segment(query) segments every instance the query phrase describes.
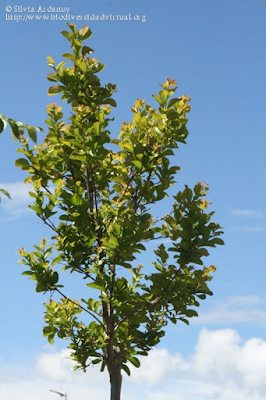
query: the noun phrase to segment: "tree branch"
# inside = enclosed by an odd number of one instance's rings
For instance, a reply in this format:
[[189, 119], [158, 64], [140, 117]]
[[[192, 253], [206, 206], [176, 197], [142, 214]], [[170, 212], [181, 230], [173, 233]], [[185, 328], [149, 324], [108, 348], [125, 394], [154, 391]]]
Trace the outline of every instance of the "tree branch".
[[93, 190], [94, 202], [96, 211], [96, 215], [98, 218], [98, 211], [97, 196], [96, 187], [94, 177], [93, 171], [91, 169], [91, 175]]
[[90, 187], [89, 172], [88, 168], [86, 166], [85, 171], [85, 180], [87, 192], [87, 196], [90, 206], [90, 211], [93, 215], [93, 194]]
[[45, 216], [39, 216], [42, 221], [51, 229], [58, 234], [58, 232], [55, 226], [49, 219], [44, 217]]
[[92, 312], [81, 305], [77, 303], [68, 297], [63, 294], [58, 288], [55, 288], [55, 292], [56, 290], [64, 299], [69, 301], [73, 304], [79, 307], [79, 308], [87, 313], [93, 317], [99, 324], [103, 326], [103, 327], [106, 331], [104, 324], [100, 321], [101, 320], [92, 313], [94, 312]]
[[160, 296], [149, 302], [147, 302], [140, 308], [133, 311], [127, 315], [122, 318], [116, 325], [115, 328], [115, 332], [123, 322], [129, 319], [136, 314], [145, 310], [146, 308], [146, 311], [149, 307], [153, 307], [157, 305], [162, 299], [164, 295], [167, 291], [169, 287], [173, 281], [176, 277], [179, 271], [185, 266], [187, 262], [189, 262], [188, 257], [189, 259], [189, 254], [187, 257], [186, 263], [182, 264], [175, 272], [172, 276], [170, 280], [168, 281], [166, 286], [164, 287]]
[[[137, 209], [138, 209], [143, 198], [144, 193], [145, 191], [145, 187], [143, 187], [142, 193], [141, 193], [139, 198], [138, 199], [135, 204], [135, 206], [133, 210], [134, 213], [136, 213]], [[152, 176], [154, 172], [155, 171], [150, 171], [150, 172], [146, 181], [147, 182], [149, 182], [150, 181]]]

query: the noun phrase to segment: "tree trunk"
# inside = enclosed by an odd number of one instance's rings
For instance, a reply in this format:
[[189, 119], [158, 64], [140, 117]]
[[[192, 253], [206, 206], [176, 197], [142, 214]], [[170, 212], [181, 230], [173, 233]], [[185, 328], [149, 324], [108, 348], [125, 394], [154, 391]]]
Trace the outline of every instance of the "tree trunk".
[[110, 400], [120, 400], [121, 390], [122, 383], [121, 366], [119, 365], [113, 365], [108, 368], [109, 369], [110, 381]]

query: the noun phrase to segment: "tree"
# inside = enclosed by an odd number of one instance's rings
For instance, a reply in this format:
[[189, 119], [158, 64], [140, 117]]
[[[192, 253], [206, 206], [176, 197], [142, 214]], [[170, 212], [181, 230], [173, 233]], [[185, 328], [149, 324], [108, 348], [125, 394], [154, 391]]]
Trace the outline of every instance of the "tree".
[[[79, 29], [68, 23], [70, 30], [61, 32], [69, 40], [72, 51], [62, 56], [72, 63], [72, 67], [63, 62], [56, 66], [52, 58], [48, 56], [48, 65], [54, 70], [46, 77], [55, 84], [48, 89], [48, 95], [62, 94], [62, 99], [71, 105], [72, 110], [67, 122], [63, 120], [62, 107], [53, 103], [48, 106], [48, 133], [43, 143], [30, 147], [27, 139], [20, 138], [22, 146], [19, 150], [24, 156], [16, 161], [16, 165], [28, 172], [25, 182], [33, 185], [30, 194], [34, 200], [30, 207], [53, 232], [52, 241], [43, 240], [31, 253], [22, 248], [19, 252], [22, 258], [19, 262], [27, 267], [23, 274], [36, 281], [36, 291], [57, 294], [59, 298], [46, 303], [44, 334], [52, 344], [55, 336], [69, 340], [69, 347], [78, 368], [86, 369], [91, 364], [101, 363], [101, 370], [107, 367], [110, 376], [111, 400], [120, 400], [122, 369], [130, 376], [129, 362], [136, 367], [140, 366], [139, 355], [147, 355], [150, 350], [159, 343], [169, 322], [183, 321], [188, 324], [188, 319], [197, 315], [195, 308], [199, 306], [199, 300], [203, 300], [212, 293], [208, 286], [214, 266], [203, 267], [203, 258], [209, 255], [207, 248], [222, 244], [220, 226], [210, 220], [215, 212], [207, 212], [209, 204], [205, 197], [208, 189], [206, 184], [197, 183], [193, 190], [186, 186], [174, 196], [172, 210], [158, 217], [150, 212], [167, 197], [167, 191], [174, 183], [174, 175], [180, 168], [169, 162], [180, 142], [184, 144], [188, 133], [186, 129], [189, 97], [173, 97], [177, 88], [174, 79], [166, 79], [155, 99], [159, 105], [155, 108], [138, 99], [132, 109], [133, 117], [131, 122], [123, 123], [118, 139], [111, 139], [108, 127], [111, 108], [117, 105], [112, 96], [117, 88], [111, 84], [101, 85], [98, 74], [105, 66], [90, 55], [93, 49], [81, 43], [92, 35], [88, 26]], [[69, 296], [64, 287], [59, 281], [58, 265], [63, 264], [63, 270], [80, 275], [88, 289], [88, 298], [77, 300]], [[137, 265], [140, 255], [146, 251], [145, 244], [156, 240], [155, 260], [148, 266]]]

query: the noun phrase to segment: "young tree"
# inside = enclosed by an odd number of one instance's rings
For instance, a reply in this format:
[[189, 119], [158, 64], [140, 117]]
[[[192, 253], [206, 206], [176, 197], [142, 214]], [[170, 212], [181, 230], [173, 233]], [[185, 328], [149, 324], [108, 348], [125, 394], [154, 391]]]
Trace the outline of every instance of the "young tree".
[[[58, 293], [60, 299], [46, 302], [44, 334], [52, 344], [55, 336], [68, 339], [73, 358], [79, 367], [85, 370], [91, 364], [101, 363], [101, 370], [108, 369], [111, 387], [110, 400], [120, 400], [122, 370], [130, 375], [129, 362], [136, 367], [140, 366], [138, 355], [147, 355], [150, 350], [159, 343], [169, 322], [183, 321], [188, 324], [188, 319], [197, 315], [195, 308], [199, 306], [199, 301], [212, 294], [208, 286], [214, 266], [204, 267], [202, 259], [209, 254], [206, 248], [222, 244], [220, 226], [210, 220], [214, 212], [207, 212], [208, 205], [206, 184], [197, 183], [192, 191], [187, 186], [173, 197], [172, 210], [157, 218], [151, 212], [151, 208], [165, 199], [169, 187], [174, 184], [174, 175], [180, 168], [171, 164], [169, 159], [180, 142], [184, 144], [188, 134], [186, 116], [190, 109], [188, 96], [173, 97], [176, 90], [176, 81], [167, 78], [155, 99], [158, 103], [158, 108], [154, 108], [141, 99], [134, 102], [132, 122], [123, 123], [118, 139], [111, 139], [108, 129], [110, 109], [117, 105], [112, 97], [117, 87], [111, 84], [101, 85], [98, 74], [105, 66], [88, 55], [93, 52], [90, 47], [81, 45], [83, 41], [91, 36], [91, 30], [86, 26], [77, 31], [76, 26], [68, 23], [70, 30], [61, 32], [70, 42], [72, 52], [62, 56], [74, 64], [70, 68], [65, 61], [56, 66], [52, 58], [48, 56], [48, 65], [54, 70], [46, 77], [55, 84], [47, 91], [51, 96], [60, 93], [73, 109], [67, 121], [63, 120], [62, 108], [53, 103], [48, 106], [48, 133], [43, 143], [30, 147], [27, 139], [21, 139], [22, 147], [19, 151], [26, 157], [17, 160], [15, 164], [30, 174], [24, 182], [32, 184], [33, 189], [30, 193], [34, 200], [30, 207], [53, 232], [52, 241], [48, 244], [45, 239], [29, 253], [24, 249], [20, 250], [21, 262], [28, 267], [24, 274], [36, 281], [36, 292]], [[59, 274], [55, 267], [63, 263], [63, 270], [81, 275], [88, 290], [88, 298], [77, 300], [69, 296], [65, 288], [59, 282]], [[157, 240], [156, 259], [144, 267], [135, 263], [136, 255], [145, 252], [145, 243]], [[83, 322], [78, 318], [83, 314]]]

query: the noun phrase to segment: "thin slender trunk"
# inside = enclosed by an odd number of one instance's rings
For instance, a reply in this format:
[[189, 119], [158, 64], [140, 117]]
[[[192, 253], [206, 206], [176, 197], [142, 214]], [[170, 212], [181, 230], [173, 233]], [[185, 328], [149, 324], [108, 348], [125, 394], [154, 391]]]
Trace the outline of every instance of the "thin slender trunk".
[[120, 400], [121, 393], [122, 379], [121, 370], [121, 366], [119, 365], [113, 365], [108, 368], [109, 372], [110, 380], [110, 400]]

